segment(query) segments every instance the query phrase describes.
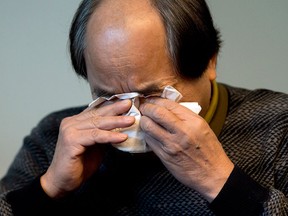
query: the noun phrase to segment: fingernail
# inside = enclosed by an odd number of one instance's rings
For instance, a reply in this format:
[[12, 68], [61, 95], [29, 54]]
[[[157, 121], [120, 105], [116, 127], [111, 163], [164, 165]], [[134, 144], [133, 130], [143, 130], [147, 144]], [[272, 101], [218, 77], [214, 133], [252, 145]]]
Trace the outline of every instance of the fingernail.
[[124, 121], [128, 123], [132, 123], [135, 122], [135, 117], [131, 116], [125, 116]]
[[128, 135], [124, 133], [119, 133], [121, 134], [121, 138], [126, 139], [128, 138]]
[[127, 105], [131, 102], [130, 101], [125, 99], [126, 100], [121, 100], [117, 103], [119, 103], [123, 105]]

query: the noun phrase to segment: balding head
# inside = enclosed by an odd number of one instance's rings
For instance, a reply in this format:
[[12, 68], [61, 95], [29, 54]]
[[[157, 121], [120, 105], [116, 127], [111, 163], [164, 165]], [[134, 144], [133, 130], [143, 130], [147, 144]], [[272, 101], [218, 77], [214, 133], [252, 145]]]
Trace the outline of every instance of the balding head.
[[145, 66], [155, 68], [157, 64], [165, 59], [165, 64], [171, 64], [166, 46], [166, 40], [165, 29], [160, 17], [156, 10], [151, 6], [149, 0], [118, 0], [116, 4], [111, 0], [106, 0], [100, 4], [90, 19], [87, 26], [86, 41], [87, 45], [85, 53], [86, 66], [88, 61], [93, 65], [93, 70], [115, 72], [115, 75], [124, 77], [122, 70], [126, 75], [132, 76], [125, 72], [134, 72], [137, 68], [141, 68]]
[[[104, 23], [108, 21], [110, 22], [114, 19], [113, 25], [121, 25], [127, 28], [132, 24], [131, 19], [137, 18], [140, 19], [153, 14], [162, 21], [166, 37], [166, 46], [175, 68], [182, 77], [191, 78], [196, 78], [201, 76], [206, 69], [211, 58], [217, 54], [220, 46], [220, 42], [217, 31], [214, 27], [209, 10], [204, 0], [138, 0], [127, 1], [121, 0], [84, 0], [80, 5], [72, 23], [70, 34], [70, 47], [72, 63], [77, 73], [87, 79], [87, 73], [86, 69], [84, 53], [86, 46], [87, 22], [91, 19], [96, 16], [99, 21]], [[146, 25], [140, 25], [139, 28], [143, 28], [144, 32]], [[107, 5], [106, 12], [99, 10], [100, 8], [104, 9]], [[137, 11], [138, 14], [132, 14]], [[158, 19], [155, 23], [158, 24]]]

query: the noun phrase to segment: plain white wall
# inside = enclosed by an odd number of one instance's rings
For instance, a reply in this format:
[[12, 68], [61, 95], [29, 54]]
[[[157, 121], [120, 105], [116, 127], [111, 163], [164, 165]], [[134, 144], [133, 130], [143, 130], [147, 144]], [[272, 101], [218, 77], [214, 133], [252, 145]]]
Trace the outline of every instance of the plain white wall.
[[[91, 99], [88, 85], [74, 74], [70, 62], [67, 46], [68, 34], [71, 20], [80, 0], [51, 0], [47, 1], [35, 0], [0, 0], [0, 137], [0, 177], [4, 175], [9, 165], [22, 144], [22, 140], [39, 121], [43, 117], [52, 111], [72, 106], [87, 104]], [[224, 42], [218, 63], [218, 81], [248, 88], [267, 88], [288, 93], [287, 81], [288, 77], [287, 69], [288, 57], [288, 0], [243, 0], [239, 1], [227, 0], [208, 0], [216, 25], [220, 28]]]

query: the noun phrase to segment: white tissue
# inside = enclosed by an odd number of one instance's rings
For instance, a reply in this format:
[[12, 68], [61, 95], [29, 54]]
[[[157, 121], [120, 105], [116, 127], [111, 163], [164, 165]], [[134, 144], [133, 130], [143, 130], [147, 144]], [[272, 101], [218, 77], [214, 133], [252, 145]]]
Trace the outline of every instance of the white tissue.
[[[108, 98], [100, 97], [90, 103], [89, 105], [90, 109], [99, 105], [105, 101], [109, 101], [116, 98], [123, 100], [124, 99], [131, 99], [132, 105], [129, 111], [124, 115], [129, 116], [135, 116], [135, 122], [131, 127], [115, 129], [115, 131], [119, 131], [128, 135], [128, 139], [122, 143], [114, 144], [113, 146], [118, 149], [122, 151], [133, 153], [143, 153], [151, 151], [151, 150], [144, 140], [144, 136], [143, 132], [140, 127], [140, 123], [141, 115], [140, 111], [138, 109], [136, 104], [139, 104], [139, 97], [142, 97], [142, 95], [136, 92], [126, 93], [114, 95]], [[173, 101], [178, 102], [182, 97], [181, 93], [171, 86], [166, 86], [161, 95], [162, 98], [166, 98]], [[201, 110], [201, 106], [196, 102], [181, 102], [180, 104], [186, 107], [198, 115]]]

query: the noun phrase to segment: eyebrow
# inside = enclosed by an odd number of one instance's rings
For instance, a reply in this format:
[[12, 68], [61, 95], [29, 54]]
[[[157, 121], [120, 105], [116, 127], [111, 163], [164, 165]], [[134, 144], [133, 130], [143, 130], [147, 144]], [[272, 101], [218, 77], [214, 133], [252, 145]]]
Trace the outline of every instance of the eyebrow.
[[[134, 91], [132, 92], [137, 92], [143, 95], [143, 96], [158, 95], [160, 96], [163, 91], [163, 88], [158, 88], [160, 87], [155, 84], [151, 84], [142, 89], [137, 90], [139, 91]], [[95, 87], [94, 87], [92, 92], [95, 96], [100, 97], [109, 97], [116, 94], [120, 94], [118, 93], [112, 92], [106, 91], [106, 90]], [[131, 93], [129, 92], [120, 92], [123, 93]]]
[[93, 94], [98, 97], [109, 97], [113, 95], [115, 94], [112, 92], [106, 91], [106, 90], [95, 87], [94, 86], [92, 93]]
[[138, 92], [144, 95], [144, 96], [155, 95], [155, 96], [158, 95], [160, 96], [163, 91], [163, 88], [161, 88], [155, 84], [150, 84], [152, 85], [148, 85], [147, 87], [144, 87], [146, 88], [138, 91]]

